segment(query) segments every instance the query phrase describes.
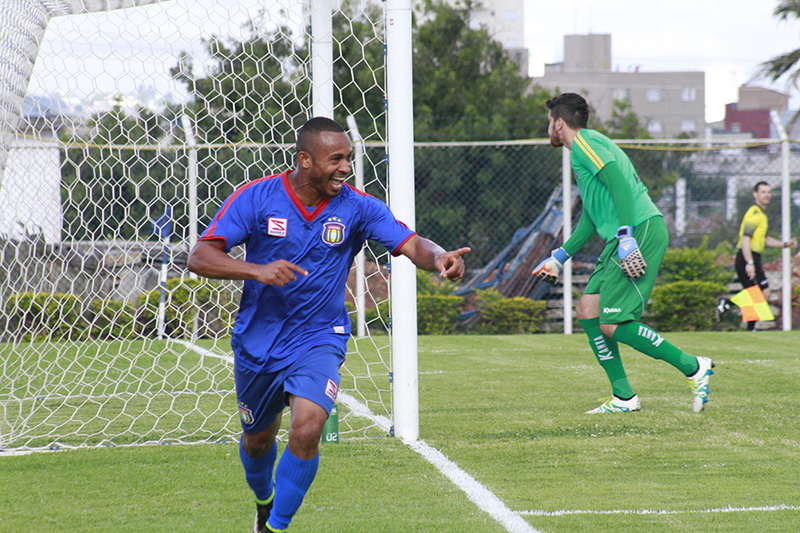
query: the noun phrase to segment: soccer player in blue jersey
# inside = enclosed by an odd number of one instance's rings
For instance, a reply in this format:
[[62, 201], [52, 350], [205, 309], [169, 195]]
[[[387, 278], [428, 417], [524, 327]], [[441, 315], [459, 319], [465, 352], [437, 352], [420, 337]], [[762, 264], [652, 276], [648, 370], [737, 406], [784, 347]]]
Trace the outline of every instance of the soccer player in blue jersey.
[[[235, 383], [242, 429], [240, 455], [248, 484], [255, 494], [257, 507], [255, 533], [286, 531], [317, 473], [322, 430], [336, 398], [351, 325], [345, 305], [346, 279], [353, 261], [366, 239], [376, 240], [394, 254], [407, 256], [416, 266], [453, 281], [461, 279], [466, 268], [461, 257], [469, 248], [446, 251], [398, 221], [384, 203], [344, 183], [352, 168], [352, 145], [342, 126], [329, 118], [313, 117], [298, 130], [296, 146], [296, 169], [243, 184], [226, 200], [189, 255], [189, 270], [207, 278], [245, 280], [231, 345], [235, 358]], [[285, 405], [291, 409], [288, 444], [277, 464], [277, 436]], [[238, 244], [246, 245], [245, 260], [235, 259], [227, 253]]]
[[641, 409], [639, 398], [629, 382], [620, 357], [618, 342], [623, 343], [653, 358], [665, 361], [686, 376], [693, 392], [692, 407], [695, 412], [702, 411], [709, 396], [709, 381], [714, 364], [710, 358], [688, 354], [670, 343], [648, 326], [639, 322], [652, 290], [668, 244], [668, 232], [661, 213], [652, 201], [628, 156], [609, 138], [597, 131], [588, 128], [589, 106], [583, 97], [574, 93], [566, 93], [547, 101], [550, 141], [552, 146], [570, 148], [573, 169], [582, 200], [583, 212], [574, 232], [567, 241], [534, 269], [533, 275], [551, 283], [556, 281], [564, 263], [597, 233], [606, 243], [577, 307], [578, 318], [599, 363], [606, 373], [612, 388], [612, 397], [587, 413], [625, 413]]

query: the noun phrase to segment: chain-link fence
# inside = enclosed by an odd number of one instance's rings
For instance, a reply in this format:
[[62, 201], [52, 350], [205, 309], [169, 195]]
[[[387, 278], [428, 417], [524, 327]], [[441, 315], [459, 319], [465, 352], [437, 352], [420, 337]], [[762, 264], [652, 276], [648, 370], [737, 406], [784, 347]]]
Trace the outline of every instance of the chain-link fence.
[[[417, 231], [449, 248], [468, 245], [474, 250], [467, 258], [471, 270], [485, 265], [511, 241], [517, 231], [530, 225], [541, 213], [555, 187], [561, 184], [562, 167], [561, 150], [552, 149], [546, 141], [496, 144], [419, 144], [415, 150]], [[656, 144], [631, 141], [620, 142], [662, 213], [669, 229], [671, 246], [695, 246], [707, 239], [710, 247], [726, 242], [735, 247], [741, 218], [753, 201], [752, 192], [755, 184], [763, 180], [772, 186], [773, 196], [767, 210], [770, 222], [770, 235], [780, 237], [782, 192], [782, 157], [780, 141], [766, 141], [756, 144], [710, 145], [706, 142], [667, 141]], [[800, 235], [800, 153], [793, 151], [790, 156], [789, 177], [791, 184], [791, 226], [793, 235]], [[581, 251], [589, 257], [598, 255], [602, 244], [597, 240]]]
[[[95, 268], [99, 260], [109, 270], [101, 280], [95, 275], [87, 277], [106, 289], [92, 288], [90, 292], [131, 301], [137, 291], [122, 292], [118, 286], [124, 282], [126, 261], [133, 253], [156, 265], [161, 254], [152, 232], [152, 222], [170, 205], [173, 215], [172, 266], [179, 270], [184, 267], [192, 220], [188, 197], [197, 196], [197, 227], [205, 228], [221, 203], [241, 183], [289, 168], [288, 146], [197, 147], [198, 188], [192, 192], [187, 181], [190, 153], [182, 148], [168, 150], [163, 147], [122, 147], [105, 155], [101, 147], [50, 148], [51, 155], [42, 158], [44, 148], [19, 145], [11, 154], [32, 180], [61, 180], [61, 212], [40, 212], [41, 225], [28, 224], [25, 238], [5, 236], [4, 259], [7, 276], [0, 288], [3, 293], [42, 289], [80, 292], [80, 275], [56, 277], [53, 265], [36, 261], [29, 270], [19, 258], [32, 253], [69, 255], [63, 260], [77, 270]], [[420, 143], [415, 148], [416, 231], [449, 249], [469, 245], [468, 266], [473, 272], [490, 262], [524, 229], [540, 216], [555, 188], [561, 185], [562, 153], [543, 141], [501, 143]], [[773, 197], [767, 209], [772, 236], [780, 237], [783, 169], [780, 141], [766, 141], [757, 145], [708, 146], [704, 143], [621, 143], [668, 224], [671, 246], [695, 246], [706, 240], [711, 248], [723, 242], [735, 246], [741, 217], [753, 201], [752, 189], [761, 180], [773, 186]], [[789, 158], [791, 235], [800, 235], [800, 155], [793, 151]], [[385, 201], [386, 164], [366, 165], [364, 180], [366, 191]], [[119, 250], [111, 259], [94, 257], [85, 243], [114, 242]], [[367, 160], [384, 162], [384, 144], [367, 145]], [[588, 260], [595, 258], [604, 244], [596, 238], [580, 252]], [[120, 242], [152, 242], [127, 253]], [[140, 290], [149, 290], [157, 276], [139, 278]], [[777, 259], [780, 251], [767, 249], [765, 261]], [[40, 164], [51, 159], [61, 161], [60, 165]]]
[[[169, 276], [167, 321], [172, 334], [194, 339], [208, 335], [212, 350], [221, 351], [229, 331], [238, 284], [221, 284], [215, 287], [189, 283], [185, 264], [193, 225], [203, 229], [227, 196], [241, 183], [283, 170], [291, 164], [290, 147], [284, 145], [110, 146], [16, 144], [9, 160], [24, 175], [30, 197], [18, 200], [34, 212], [23, 232], [0, 237], [3, 276], [0, 280], [0, 301], [6, 357], [36, 367], [52, 378], [71, 372], [85, 373], [99, 362], [95, 350], [121, 350], [125, 357], [111, 357], [112, 366], [128, 360], [135, 369], [141, 350], [118, 347], [115, 340], [136, 337], [146, 349], [157, 352], [164, 369], [188, 356], [165, 345], [152, 344], [160, 273]], [[467, 245], [474, 249], [466, 258], [472, 277], [511, 245], [529, 239], [525, 232], [535, 225], [545, 237], [529, 248], [542, 256], [561, 242], [559, 197], [563, 168], [562, 152], [541, 141], [486, 144], [418, 144], [415, 150], [416, 231], [449, 249]], [[708, 246], [736, 242], [740, 219], [752, 200], [752, 187], [761, 180], [773, 186], [774, 196], [768, 208], [772, 235], [779, 238], [784, 179], [789, 178], [792, 235], [800, 233], [800, 156], [789, 153], [787, 174], [779, 141], [750, 145], [706, 146], [702, 143], [621, 143], [662, 211], [671, 233], [671, 246], [695, 246], [707, 239]], [[380, 303], [387, 301], [387, 255], [368, 254], [366, 306], [373, 324], [385, 320]], [[387, 171], [384, 143], [367, 144], [363, 178], [367, 192], [385, 200]], [[385, 361], [352, 357], [348, 359], [356, 384], [385, 375]], [[529, 257], [517, 263], [519, 276], [507, 285], [522, 286], [530, 298], [560, 298], [560, 287], [531, 291]], [[220, 394], [231, 395], [227, 365], [209, 365], [206, 352], [199, 351], [211, 373], [200, 377], [219, 384]], [[172, 210], [172, 239], [164, 244], [153, 233], [153, 222], [169, 205]], [[19, 409], [40, 409], [36, 401], [53, 402], [60, 406], [43, 410], [50, 417], [60, 417], [64, 402], [52, 396], [22, 398]], [[604, 244], [596, 237], [574, 259], [589, 268]], [[358, 354], [385, 351], [384, 337], [371, 335], [358, 341]], [[43, 202], [36, 195], [50, 183], [57, 183], [60, 197]], [[200, 324], [193, 328], [187, 310], [203, 300], [194, 317]], [[779, 260], [779, 250], [767, 250], [765, 262]], [[217, 396], [203, 397], [212, 404], [211, 411], [220, 413]], [[134, 431], [140, 441], [155, 430], [146, 428]], [[196, 189], [192, 189], [186, 177], [196, 169]], [[552, 309], [551, 321], [557, 322], [562, 308]], [[355, 289], [351, 279], [348, 301], [354, 302]], [[166, 243], [168, 268], [164, 269], [163, 245]], [[43, 203], [57, 208], [35, 210]], [[190, 198], [197, 199], [195, 218]], [[544, 330], [562, 331], [559, 325]], [[231, 424], [227, 413], [222, 424]]]

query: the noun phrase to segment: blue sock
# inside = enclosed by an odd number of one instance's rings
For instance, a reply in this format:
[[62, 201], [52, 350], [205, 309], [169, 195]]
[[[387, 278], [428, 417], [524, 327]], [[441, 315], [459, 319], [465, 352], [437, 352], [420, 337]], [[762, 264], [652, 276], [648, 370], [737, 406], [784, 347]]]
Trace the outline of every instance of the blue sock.
[[277, 442], [274, 442], [270, 450], [264, 455], [258, 459], [254, 459], [248, 456], [243, 449], [240, 441], [239, 453], [245, 472], [246, 481], [255, 494], [256, 499], [261, 503], [264, 503], [271, 498], [273, 491], [273, 485], [272, 474], [277, 455]]
[[319, 454], [314, 458], [307, 460], [299, 459], [292, 455], [287, 447], [283, 453], [276, 469], [276, 493], [268, 523], [273, 530], [283, 530], [288, 527], [293, 517], [301, 505], [305, 495], [314, 480], [319, 464]]

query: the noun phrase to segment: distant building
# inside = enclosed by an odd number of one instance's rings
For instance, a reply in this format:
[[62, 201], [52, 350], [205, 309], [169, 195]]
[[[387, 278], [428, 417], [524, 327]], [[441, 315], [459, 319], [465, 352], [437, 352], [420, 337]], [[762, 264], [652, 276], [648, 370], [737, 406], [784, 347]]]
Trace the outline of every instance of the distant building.
[[648, 131], [654, 138], [675, 138], [682, 134], [698, 138], [705, 130], [705, 73], [701, 71], [661, 72], [643, 72], [638, 70], [622, 72], [612, 70], [611, 34], [589, 34], [585, 35], [568, 35], [564, 37], [564, 62], [547, 64], [543, 76], [532, 78], [534, 83], [544, 88], [557, 89], [563, 92], [576, 92], [585, 96], [594, 110], [596, 118], [602, 121], [611, 119], [614, 100], [627, 101], [635, 113], [646, 122]]
[[745, 85], [739, 88], [739, 98], [737, 102], [727, 104], [724, 125], [726, 131], [733, 133], [750, 133], [755, 138], [768, 138], [777, 136], [770, 115], [770, 111], [774, 110], [781, 114], [788, 110], [789, 100], [789, 95], [766, 88]]
[[18, 240], [34, 236], [43, 238], [47, 243], [61, 243], [62, 219], [61, 186], [61, 149], [56, 141], [58, 132], [65, 126], [65, 119], [69, 113], [68, 107], [58, 98], [28, 95], [24, 99], [22, 107], [22, 119], [18, 127], [17, 136], [10, 149], [5, 171], [0, 179], [0, 237]]
[[475, 10], [469, 25], [473, 28], [485, 27], [494, 40], [500, 42], [513, 61], [520, 67], [520, 72], [523, 77], [528, 77], [528, 51], [524, 44], [524, 0], [484, 0]]

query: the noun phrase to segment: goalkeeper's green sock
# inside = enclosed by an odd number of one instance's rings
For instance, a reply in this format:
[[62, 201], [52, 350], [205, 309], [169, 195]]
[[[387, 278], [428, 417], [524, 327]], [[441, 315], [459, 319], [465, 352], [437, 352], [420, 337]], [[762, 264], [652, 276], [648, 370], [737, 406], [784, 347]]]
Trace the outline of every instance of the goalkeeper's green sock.
[[612, 394], [621, 399], [631, 399], [635, 394], [628, 380], [621, 360], [617, 341], [604, 335], [600, 329], [599, 318], [578, 320], [589, 339], [589, 343], [599, 363], [606, 373], [612, 387]]
[[652, 329], [646, 325], [633, 321], [618, 324], [613, 336], [617, 340], [652, 358], [662, 360], [675, 367], [688, 376], [694, 374], [698, 369], [697, 358], [682, 351], [667, 341]]

